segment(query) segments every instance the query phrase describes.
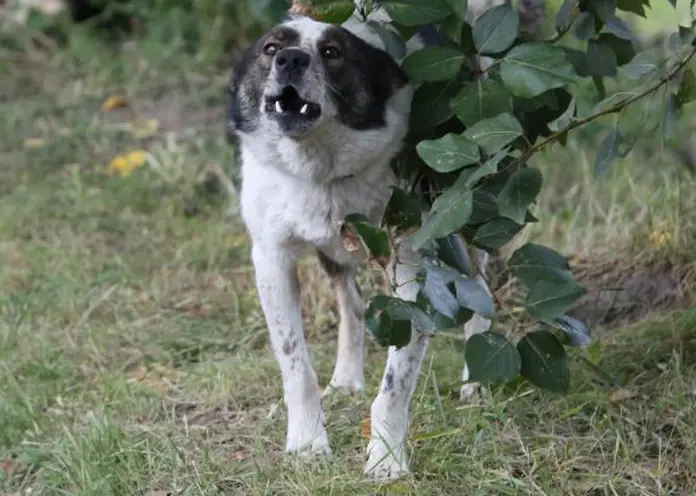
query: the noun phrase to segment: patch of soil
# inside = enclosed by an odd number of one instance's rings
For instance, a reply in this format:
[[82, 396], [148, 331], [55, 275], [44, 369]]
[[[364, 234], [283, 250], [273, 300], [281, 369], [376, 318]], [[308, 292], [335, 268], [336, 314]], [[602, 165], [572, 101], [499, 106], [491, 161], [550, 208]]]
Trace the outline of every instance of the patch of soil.
[[[592, 259], [584, 258], [576, 259], [571, 265], [571, 269], [577, 281], [587, 289], [587, 293], [567, 314], [583, 321], [592, 328], [601, 327], [608, 330], [644, 320], [650, 314], [687, 308], [696, 300], [696, 264], [691, 263], [679, 264], [664, 260], [632, 260], [624, 262], [612, 257], [604, 258], [600, 256]], [[492, 285], [503, 303], [510, 306], [523, 305], [525, 291], [514, 278], [505, 277], [503, 261], [496, 259], [491, 262]]]
[[666, 261], [653, 261], [642, 266], [634, 267], [613, 261], [599, 261], [582, 260], [572, 268], [577, 280], [587, 288], [588, 292], [568, 314], [584, 321], [593, 327], [613, 328], [643, 320], [650, 314], [685, 308], [694, 301], [695, 272], [692, 264], [679, 265]]

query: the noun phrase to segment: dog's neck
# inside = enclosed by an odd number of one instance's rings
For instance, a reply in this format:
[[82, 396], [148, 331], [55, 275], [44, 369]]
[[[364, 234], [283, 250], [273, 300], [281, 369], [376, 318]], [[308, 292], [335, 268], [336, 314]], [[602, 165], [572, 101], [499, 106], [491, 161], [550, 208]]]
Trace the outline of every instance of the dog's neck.
[[364, 131], [357, 131], [341, 124], [337, 121], [331, 120], [309, 133], [300, 137], [289, 137], [277, 132], [260, 130], [242, 140], [242, 153], [254, 155], [253, 162], [290, 176], [297, 180], [317, 186], [333, 185], [338, 182], [358, 178], [369, 170], [383, 170], [389, 167], [390, 159], [399, 148], [403, 138], [401, 130], [386, 128]]

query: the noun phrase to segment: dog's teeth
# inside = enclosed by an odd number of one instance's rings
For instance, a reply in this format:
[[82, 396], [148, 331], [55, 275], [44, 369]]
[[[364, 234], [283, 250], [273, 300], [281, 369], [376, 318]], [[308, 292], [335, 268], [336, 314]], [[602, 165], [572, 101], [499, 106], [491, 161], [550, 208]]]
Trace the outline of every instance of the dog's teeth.
[[308, 110], [308, 105], [306, 102], [301, 109], [300, 112], [302, 114], [307, 114], [309, 109]]
[[283, 111], [282, 105], [281, 104], [279, 100], [278, 99], [275, 103], [275, 111], [278, 113], [282, 113]]

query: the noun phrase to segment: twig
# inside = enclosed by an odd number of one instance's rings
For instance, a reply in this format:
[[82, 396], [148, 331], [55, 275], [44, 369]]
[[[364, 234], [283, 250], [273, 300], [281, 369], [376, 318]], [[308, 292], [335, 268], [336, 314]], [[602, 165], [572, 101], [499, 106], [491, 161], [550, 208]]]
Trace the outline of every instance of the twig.
[[564, 29], [557, 31], [555, 35], [550, 39], [547, 42], [552, 44], [557, 42], [570, 31], [575, 22], [579, 16], [580, 12], [576, 11], [568, 24]]
[[620, 101], [608, 108], [587, 117], [574, 121], [566, 127], [561, 130], [556, 132], [536, 145], [525, 151], [520, 157], [501, 169], [501, 171], [526, 163], [533, 155], [549, 144], [558, 140], [560, 136], [572, 130], [582, 126], [604, 116], [621, 111], [630, 105], [654, 93], [673, 79], [689, 62], [696, 54], [696, 48], [694, 48], [685, 59], [678, 64], [665, 76], [652, 86], [644, 91], [638, 94]]

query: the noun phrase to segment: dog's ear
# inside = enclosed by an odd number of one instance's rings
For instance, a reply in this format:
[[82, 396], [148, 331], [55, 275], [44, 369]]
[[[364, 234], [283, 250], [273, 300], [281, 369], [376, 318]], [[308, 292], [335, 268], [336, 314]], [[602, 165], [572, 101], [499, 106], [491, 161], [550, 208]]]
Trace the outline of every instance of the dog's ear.
[[339, 43], [343, 48], [343, 59], [340, 65], [328, 68], [329, 87], [335, 94], [335, 101], [339, 110], [339, 115], [343, 123], [354, 129], [365, 130], [385, 126], [385, 111], [387, 103], [394, 94], [408, 83], [407, 77], [396, 61], [385, 51], [372, 45], [360, 37], [343, 28], [332, 28], [325, 34], [325, 39]]
[[233, 66], [228, 87], [228, 96], [226, 122], [226, 134], [229, 141], [236, 142], [239, 132], [252, 132], [257, 126], [260, 114], [259, 103], [261, 92], [261, 86], [264, 76], [257, 63], [257, 42], [237, 53]]

